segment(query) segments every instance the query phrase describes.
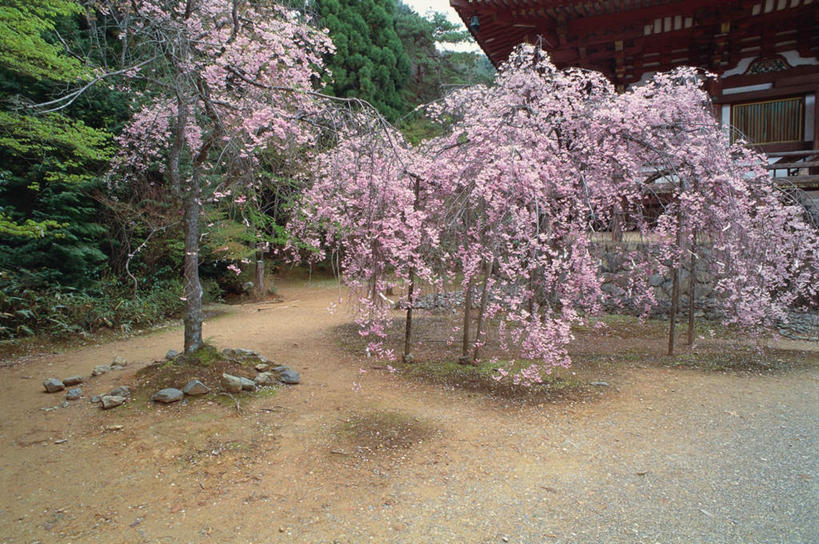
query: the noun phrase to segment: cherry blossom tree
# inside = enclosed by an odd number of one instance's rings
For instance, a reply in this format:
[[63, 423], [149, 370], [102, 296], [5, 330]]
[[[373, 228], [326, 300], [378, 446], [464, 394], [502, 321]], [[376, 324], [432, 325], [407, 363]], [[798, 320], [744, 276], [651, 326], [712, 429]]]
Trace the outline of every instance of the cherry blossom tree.
[[[662, 210], [657, 220], [648, 221], [649, 213], [640, 213], [632, 216], [648, 250], [628, 257], [640, 261], [647, 273], [670, 271], [673, 281], [670, 315], [668, 355], [674, 354], [674, 334], [681, 292], [680, 270], [688, 267], [688, 345], [694, 344], [694, 311], [697, 268], [704, 269], [713, 280], [717, 301], [725, 322], [758, 332], [786, 317], [788, 309], [799, 299], [815, 301], [819, 252], [816, 231], [805, 224], [797, 207], [786, 205], [763, 167], [763, 157], [741, 144], [730, 144], [710, 110], [709, 98], [702, 85], [703, 75], [690, 67], [659, 75], [617, 97], [612, 107], [599, 109], [594, 124], [601, 149], [621, 165], [621, 171], [644, 193], [656, 193]], [[639, 289], [645, 294], [648, 286], [643, 283]]]
[[125, 181], [150, 169], [162, 171], [184, 217], [185, 235], [185, 351], [193, 351], [202, 345], [202, 292], [198, 272], [202, 200], [220, 192], [233, 180], [225, 175], [238, 160], [252, 164], [259, 150], [309, 144], [314, 136], [308, 125], [300, 121], [318, 110], [311, 92], [324, 54], [333, 50], [328, 36], [310, 27], [300, 13], [270, 3], [235, 0], [110, 0], [101, 3], [100, 13], [115, 25], [123, 44], [123, 60], [136, 68], [126, 72], [131, 87], [144, 89], [137, 95], [133, 119], [118, 139], [121, 147], [115, 172]]
[[399, 133], [385, 126], [383, 119], [361, 113], [340, 134], [339, 143], [317, 158], [312, 184], [303, 196], [299, 216], [288, 226], [304, 246], [312, 250], [314, 259], [332, 258], [342, 279], [350, 289], [358, 308], [357, 322], [363, 335], [371, 338], [367, 350], [392, 359], [394, 353], [383, 345], [392, 302], [388, 294], [397, 283], [408, 283], [407, 320], [403, 357], [411, 359], [412, 310], [417, 294], [415, 287], [418, 280], [433, 283], [438, 281], [430, 254], [439, 244], [438, 222], [432, 213], [434, 198], [430, 187], [417, 172], [425, 162], [403, 139]]
[[[461, 362], [475, 361], [485, 340], [485, 323], [497, 317], [498, 331], [504, 348], [516, 347], [524, 358], [538, 361], [514, 377], [517, 382], [534, 383], [554, 365], [568, 366], [570, 361], [565, 348], [571, 338], [571, 326], [600, 309], [600, 283], [590, 249], [592, 219], [606, 217], [616, 184], [612, 182], [612, 173], [595, 153], [593, 134], [587, 129], [596, 108], [614, 98], [613, 87], [599, 74], [581, 70], [558, 71], [541, 51], [531, 46], [519, 48], [499, 71], [494, 86], [461, 90], [450, 95], [441, 105], [431, 108], [437, 119], [456, 119], [449, 134], [430, 143], [428, 153], [436, 157], [427, 173], [443, 199], [443, 241], [450, 255], [449, 272], [461, 274], [465, 298]], [[475, 338], [470, 333], [474, 286], [481, 285]]]

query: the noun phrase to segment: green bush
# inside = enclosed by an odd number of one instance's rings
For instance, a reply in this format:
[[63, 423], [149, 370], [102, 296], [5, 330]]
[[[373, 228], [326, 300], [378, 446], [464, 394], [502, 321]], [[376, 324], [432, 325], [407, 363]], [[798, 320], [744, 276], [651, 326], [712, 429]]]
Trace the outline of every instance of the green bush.
[[179, 296], [182, 291], [181, 280], [158, 282], [149, 289], [140, 291], [138, 296], [113, 280], [104, 280], [96, 287], [82, 290], [65, 287], [38, 289], [25, 286], [16, 278], [5, 273], [0, 279], [0, 339], [11, 339], [34, 335], [61, 337], [97, 332], [106, 329], [124, 332], [153, 325], [168, 318], [180, 316], [185, 304]]

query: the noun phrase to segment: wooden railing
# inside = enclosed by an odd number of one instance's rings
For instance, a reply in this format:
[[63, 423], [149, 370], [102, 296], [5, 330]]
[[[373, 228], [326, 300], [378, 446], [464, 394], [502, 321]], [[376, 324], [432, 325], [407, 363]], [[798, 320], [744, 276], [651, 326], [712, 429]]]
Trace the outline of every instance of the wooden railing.
[[789, 173], [785, 176], [778, 176], [774, 177], [774, 181], [779, 185], [791, 186], [804, 188], [811, 187], [819, 187], [819, 174], [810, 174], [819, 167], [819, 149], [808, 150], [780, 152], [773, 152], [767, 153], [769, 158], [779, 158], [784, 160], [767, 165], [767, 169], [772, 171], [781, 170], [785, 170]]

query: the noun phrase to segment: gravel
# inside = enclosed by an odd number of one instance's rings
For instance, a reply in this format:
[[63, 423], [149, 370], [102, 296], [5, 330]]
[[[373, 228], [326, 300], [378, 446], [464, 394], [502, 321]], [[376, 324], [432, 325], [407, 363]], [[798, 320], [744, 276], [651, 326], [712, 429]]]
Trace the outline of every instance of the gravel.
[[425, 412], [433, 414], [445, 437], [415, 458], [413, 471], [372, 463], [379, 497], [389, 496], [389, 504], [373, 497], [372, 502], [359, 504], [354, 514], [331, 510], [315, 522], [315, 533], [302, 526], [304, 542], [325, 537], [324, 529], [332, 523], [339, 542], [388, 541], [395, 543], [433, 542], [438, 543], [474, 542], [549, 543], [814, 543], [819, 541], [819, 474], [817, 421], [819, 417], [819, 374], [813, 369], [787, 376], [751, 376], [651, 369], [633, 380], [658, 382], [636, 387], [619, 379], [611, 384], [623, 390], [593, 404], [516, 409], [507, 407], [476, 416], [475, 407], [453, 402], [446, 408], [427, 402]]

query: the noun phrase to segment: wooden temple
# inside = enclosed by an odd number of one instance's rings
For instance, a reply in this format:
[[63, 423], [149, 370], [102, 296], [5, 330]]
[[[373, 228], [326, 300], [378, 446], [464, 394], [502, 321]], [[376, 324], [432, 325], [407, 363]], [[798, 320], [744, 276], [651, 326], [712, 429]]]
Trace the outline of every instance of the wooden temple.
[[819, 132], [816, 125], [819, 114], [819, 0], [607, 0], [596, 2], [581, 0], [449, 0], [477, 42], [495, 65], [502, 63], [518, 43], [540, 41], [558, 67], [578, 66], [602, 72], [621, 90], [656, 73], [684, 65], [701, 67], [720, 76], [709, 88], [717, 116], [733, 138], [743, 137], [770, 155], [772, 173], [781, 181], [809, 190], [815, 199], [819, 192]]

